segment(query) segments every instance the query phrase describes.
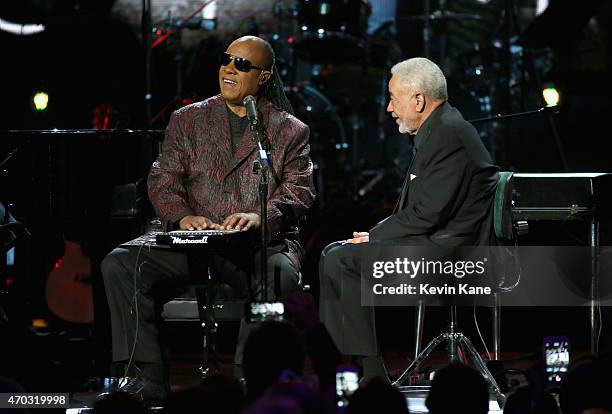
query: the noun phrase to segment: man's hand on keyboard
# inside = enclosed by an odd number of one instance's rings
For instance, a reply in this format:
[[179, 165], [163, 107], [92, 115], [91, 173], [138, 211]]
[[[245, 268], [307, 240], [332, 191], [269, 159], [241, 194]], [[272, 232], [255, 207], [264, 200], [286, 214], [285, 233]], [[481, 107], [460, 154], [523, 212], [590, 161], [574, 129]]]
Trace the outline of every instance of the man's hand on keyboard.
[[180, 230], [191, 230], [189, 231], [198, 230], [205, 230], [209, 229], [218, 230], [222, 227], [220, 225], [213, 222], [211, 220], [201, 216], [185, 216], [180, 220], [179, 225]]
[[232, 229], [245, 231], [254, 228], [254, 229], [259, 228], [261, 222], [259, 214], [255, 213], [234, 213], [226, 218], [219, 228], [222, 230], [232, 230]]

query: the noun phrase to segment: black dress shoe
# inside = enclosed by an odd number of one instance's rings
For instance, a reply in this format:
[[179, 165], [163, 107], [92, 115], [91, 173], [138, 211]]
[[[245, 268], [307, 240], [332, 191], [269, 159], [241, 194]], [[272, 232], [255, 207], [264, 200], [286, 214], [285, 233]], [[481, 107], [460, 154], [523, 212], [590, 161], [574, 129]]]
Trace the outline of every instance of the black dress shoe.
[[124, 377], [119, 380], [117, 391], [120, 391], [135, 395], [140, 398], [149, 406], [159, 405], [165, 402], [169, 393], [170, 388], [168, 384], [158, 383], [147, 380], [141, 377]]

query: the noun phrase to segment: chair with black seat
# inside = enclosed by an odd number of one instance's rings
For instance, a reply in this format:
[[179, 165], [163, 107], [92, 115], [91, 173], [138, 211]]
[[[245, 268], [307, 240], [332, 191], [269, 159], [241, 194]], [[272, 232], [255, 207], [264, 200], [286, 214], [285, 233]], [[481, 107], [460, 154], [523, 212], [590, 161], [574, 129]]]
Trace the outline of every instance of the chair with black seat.
[[[514, 173], [507, 171], [500, 171], [494, 201], [493, 211], [494, 231], [499, 246], [517, 246], [517, 237], [524, 235], [528, 232], [528, 225], [526, 221], [522, 220], [515, 221], [513, 215], [513, 188]], [[501, 307], [499, 293], [494, 293], [493, 316], [493, 324], [492, 328], [493, 336], [493, 360], [500, 360], [500, 332], [501, 315], [500, 311]], [[500, 285], [504, 291], [512, 290], [512, 286], [502, 286], [505, 281], [505, 275], [501, 275], [502, 279]], [[516, 250], [515, 252], [508, 252], [508, 255], [516, 264], [518, 259]], [[518, 265], [515, 270], [520, 272]], [[514, 275], [517, 281], [519, 276]]]

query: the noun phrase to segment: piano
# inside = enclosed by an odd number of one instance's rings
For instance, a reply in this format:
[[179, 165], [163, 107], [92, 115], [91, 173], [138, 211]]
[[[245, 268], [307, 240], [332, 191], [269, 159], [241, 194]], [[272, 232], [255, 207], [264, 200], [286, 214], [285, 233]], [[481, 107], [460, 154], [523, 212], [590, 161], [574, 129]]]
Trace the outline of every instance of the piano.
[[206, 230], [198, 231], [178, 230], [176, 231], [164, 232], [156, 234], [156, 245], [165, 246], [174, 249], [182, 250], [187, 249], [201, 249], [205, 248], [211, 250], [223, 250], [231, 240], [239, 237], [240, 230]]
[[234, 243], [240, 243], [248, 241], [253, 237], [253, 232], [245, 232], [237, 230], [209, 230], [195, 231], [181, 230], [166, 232], [158, 230], [152, 230], [134, 239], [125, 242], [121, 244], [122, 247], [133, 246], [146, 246], [152, 248], [179, 250], [204, 250], [212, 252], [217, 252], [234, 245]]
[[600, 231], [600, 220], [610, 219], [612, 215], [612, 173], [516, 173], [514, 176], [512, 213], [514, 221], [527, 220], [550, 220], [555, 221], [582, 220], [588, 223], [588, 238], [591, 249], [591, 263], [590, 276], [591, 280], [589, 313], [591, 353], [598, 353], [598, 331], [600, 327], [598, 320], [598, 266]]
[[514, 173], [513, 205], [513, 216], [515, 220], [571, 220], [595, 218], [597, 220], [612, 217], [612, 173], [553, 173], [549, 174], [541, 173]]

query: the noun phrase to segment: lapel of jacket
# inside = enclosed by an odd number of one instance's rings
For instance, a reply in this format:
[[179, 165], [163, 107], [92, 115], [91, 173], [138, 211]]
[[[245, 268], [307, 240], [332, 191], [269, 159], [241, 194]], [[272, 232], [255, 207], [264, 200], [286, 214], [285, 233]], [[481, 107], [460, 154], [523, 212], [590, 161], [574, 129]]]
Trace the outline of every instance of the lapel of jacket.
[[[236, 149], [234, 157], [230, 157], [231, 161], [230, 166], [227, 170], [225, 177], [226, 178], [240, 166], [258, 147], [255, 135], [250, 129], [250, 126], [247, 126], [246, 130], [241, 140]], [[263, 133], [266, 140], [267, 138], [266, 130], [267, 131], [269, 112], [270, 114], [269, 104], [265, 101], [258, 102], [258, 109], [260, 112], [262, 124], [264, 131]], [[228, 140], [232, 138], [228, 136]], [[229, 124], [229, 119], [227, 121]]]
[[[407, 171], [405, 179], [405, 184], [403, 187], [398, 204], [398, 209], [404, 209], [408, 199], [408, 194], [410, 190], [410, 184], [411, 178], [410, 176], [414, 170], [416, 157], [423, 150], [423, 146], [430, 142], [431, 129], [433, 124], [442, 113], [446, 108], [443, 103], [442, 107], [436, 109], [431, 115], [431, 119], [429, 119], [423, 127], [425, 128], [423, 137], [419, 139], [419, 144], [418, 148], [415, 147], [413, 154], [413, 158]], [[417, 145], [415, 137], [414, 145]]]

